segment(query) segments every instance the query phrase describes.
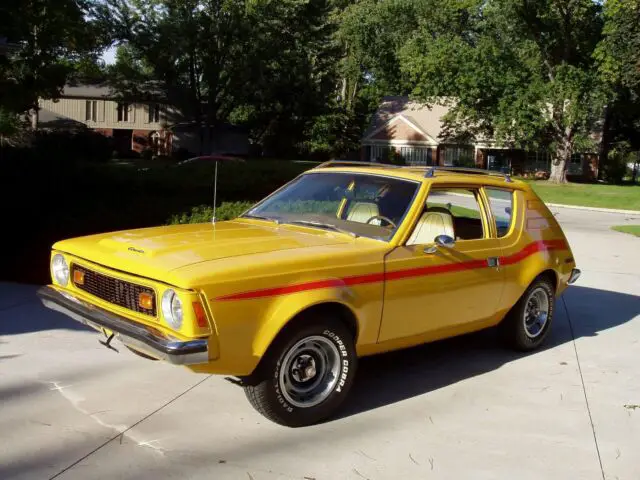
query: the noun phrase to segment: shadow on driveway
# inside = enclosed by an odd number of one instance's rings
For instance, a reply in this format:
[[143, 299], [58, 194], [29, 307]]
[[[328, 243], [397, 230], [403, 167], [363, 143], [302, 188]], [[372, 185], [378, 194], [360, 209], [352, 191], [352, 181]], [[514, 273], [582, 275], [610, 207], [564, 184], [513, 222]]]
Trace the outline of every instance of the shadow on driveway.
[[64, 329], [96, 332], [64, 315], [44, 307], [35, 294], [39, 286], [7, 283], [0, 283], [0, 336], [4, 336], [56, 329]]
[[619, 326], [632, 320], [640, 314], [640, 296], [632, 295], [572, 285], [557, 302], [551, 335], [542, 349], [526, 354], [505, 349], [499, 344], [496, 328], [399, 351], [363, 358], [360, 363], [354, 386], [339, 416], [346, 417], [395, 403], [451, 385], [463, 380], [495, 370], [508, 363], [572, 341], [572, 336], [563, 303], [563, 298], [568, 308], [576, 338], [597, 336], [599, 332]]

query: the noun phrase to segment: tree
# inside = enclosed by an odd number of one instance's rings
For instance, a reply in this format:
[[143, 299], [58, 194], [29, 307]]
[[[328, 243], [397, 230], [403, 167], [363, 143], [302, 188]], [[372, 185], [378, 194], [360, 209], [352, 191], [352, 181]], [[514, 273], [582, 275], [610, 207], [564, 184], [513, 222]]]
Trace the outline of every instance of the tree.
[[102, 18], [108, 21], [115, 36], [126, 46], [128, 59], [118, 60], [113, 72], [120, 75], [119, 88], [125, 92], [149, 84], [154, 91], [159, 89], [168, 102], [178, 107], [184, 119], [203, 126], [201, 131], [231, 120], [249, 125], [256, 141], [263, 143], [275, 138], [284, 138], [289, 145], [298, 143], [310, 117], [323, 114], [335, 84], [331, 13], [333, 7], [328, 0], [215, 0], [110, 0], [102, 12]]
[[100, 30], [89, 20], [93, 4], [87, 0], [3, 0], [0, 10], [0, 32], [16, 47], [10, 54], [0, 57], [0, 105], [12, 112], [21, 113], [32, 110], [32, 127], [37, 125], [38, 99], [58, 97], [69, 75], [74, 69], [74, 65], [82, 56], [99, 49], [104, 39]]
[[640, 149], [640, 0], [608, 0], [604, 5], [604, 36], [596, 51], [595, 57], [598, 61], [599, 74], [608, 90], [608, 101], [603, 131], [603, 139], [600, 151], [600, 163], [603, 167], [609, 159], [609, 146], [624, 142], [634, 149]]
[[599, 4], [590, 0], [464, 0], [450, 3], [448, 24], [453, 25], [452, 29], [435, 29], [425, 21], [403, 48], [401, 54], [402, 69], [410, 78], [415, 96], [428, 102], [446, 97], [451, 100], [452, 109], [448, 120], [457, 130], [464, 129], [477, 136], [494, 139], [499, 143], [522, 147], [548, 147], [551, 151], [552, 160], [551, 181], [565, 183], [567, 167], [576, 146], [587, 141], [594, 124], [601, 118], [604, 96], [594, 64], [593, 54], [601, 35], [602, 23]]
[[609, 0], [604, 3], [604, 37], [596, 52], [596, 56], [600, 62], [600, 72], [611, 85], [621, 85], [640, 93], [640, 0]]

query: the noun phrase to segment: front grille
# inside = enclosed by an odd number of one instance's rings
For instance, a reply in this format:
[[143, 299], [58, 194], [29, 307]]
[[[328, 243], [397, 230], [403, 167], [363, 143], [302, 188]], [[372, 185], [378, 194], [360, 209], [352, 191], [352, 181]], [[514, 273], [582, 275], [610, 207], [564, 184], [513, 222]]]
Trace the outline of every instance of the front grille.
[[[75, 287], [108, 302], [133, 311], [155, 317], [157, 313], [156, 298], [155, 293], [153, 289], [115, 278], [101, 274], [78, 265], [73, 264], [71, 270], [71, 278], [74, 280], [74, 271], [82, 271], [84, 274], [84, 284], [78, 284], [74, 281]], [[152, 307], [149, 309], [144, 308], [139, 305], [139, 294], [146, 293], [152, 295]]]

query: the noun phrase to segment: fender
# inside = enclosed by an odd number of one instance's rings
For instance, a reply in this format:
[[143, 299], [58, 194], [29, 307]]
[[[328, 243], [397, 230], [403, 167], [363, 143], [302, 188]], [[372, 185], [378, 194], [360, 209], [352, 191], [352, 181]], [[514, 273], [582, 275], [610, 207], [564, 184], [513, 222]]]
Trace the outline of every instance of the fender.
[[[288, 323], [303, 311], [318, 305], [330, 303], [337, 303], [344, 306], [353, 314], [357, 324], [358, 336], [357, 343], [358, 345], [376, 342], [381, 319], [382, 307], [382, 284], [364, 285], [354, 288], [345, 285], [325, 288], [307, 292], [303, 295], [293, 294], [276, 297], [265, 312], [257, 334], [254, 338], [253, 345], [253, 356], [262, 357], [277, 336]], [[380, 293], [374, 297], [360, 294], [355, 290], [366, 289], [379, 289]], [[378, 298], [373, 301], [364, 298]]]

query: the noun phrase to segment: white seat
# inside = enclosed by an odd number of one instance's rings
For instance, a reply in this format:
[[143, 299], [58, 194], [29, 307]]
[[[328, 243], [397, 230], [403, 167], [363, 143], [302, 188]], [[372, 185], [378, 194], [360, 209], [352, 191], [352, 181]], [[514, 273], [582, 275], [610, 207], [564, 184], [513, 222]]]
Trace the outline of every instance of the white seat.
[[371, 218], [379, 215], [379, 211], [377, 205], [371, 202], [357, 202], [353, 204], [353, 205], [348, 214], [347, 219], [349, 221], [361, 223], [365, 223]]
[[421, 217], [406, 245], [419, 245], [433, 243], [436, 237], [440, 235], [447, 235], [455, 239], [453, 224], [453, 218], [451, 214], [440, 212], [426, 211]]

